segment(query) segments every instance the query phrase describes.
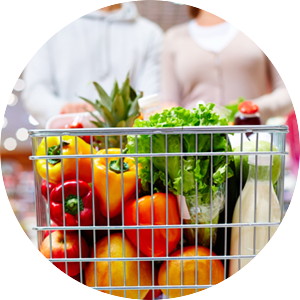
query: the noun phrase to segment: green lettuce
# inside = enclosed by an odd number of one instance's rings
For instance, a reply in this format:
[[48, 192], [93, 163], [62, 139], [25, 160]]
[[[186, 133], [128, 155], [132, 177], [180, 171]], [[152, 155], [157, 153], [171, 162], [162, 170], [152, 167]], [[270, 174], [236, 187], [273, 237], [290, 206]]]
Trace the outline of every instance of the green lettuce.
[[[166, 188], [174, 194], [177, 195], [191, 196], [196, 194], [196, 185], [197, 187], [197, 193], [201, 203], [210, 203], [210, 190], [215, 193], [221, 185], [226, 179], [226, 169], [228, 169], [228, 178], [232, 177], [233, 173], [228, 164], [234, 159], [229, 155], [227, 164], [225, 155], [209, 157], [211, 156], [183, 156], [182, 161], [180, 156], [169, 156], [167, 170], [166, 169], [166, 158], [162, 156], [152, 158], [152, 163], [153, 167], [152, 171], [154, 191], [158, 191], [165, 192]], [[134, 127], [149, 127], [153, 128], [193, 126], [220, 126], [227, 125], [228, 121], [213, 111], [214, 104], [208, 103], [190, 111], [181, 107], [176, 107], [150, 116], [149, 120], [135, 119]], [[168, 134], [166, 143], [166, 136], [163, 134], [152, 134], [152, 153], [178, 153], [182, 151], [185, 153], [197, 152], [218, 152], [231, 151], [231, 147], [227, 142], [226, 134], [213, 134], [213, 141], [211, 146], [211, 134], [197, 134], [198, 144], [196, 148], [196, 134], [183, 134], [182, 139], [180, 134]], [[151, 139], [150, 135], [137, 135], [137, 146], [135, 136], [128, 135], [128, 153], [136, 153], [136, 147], [138, 153], [151, 153]], [[138, 161], [142, 167], [139, 173], [144, 191], [149, 192], [151, 188], [151, 157], [139, 157]]]

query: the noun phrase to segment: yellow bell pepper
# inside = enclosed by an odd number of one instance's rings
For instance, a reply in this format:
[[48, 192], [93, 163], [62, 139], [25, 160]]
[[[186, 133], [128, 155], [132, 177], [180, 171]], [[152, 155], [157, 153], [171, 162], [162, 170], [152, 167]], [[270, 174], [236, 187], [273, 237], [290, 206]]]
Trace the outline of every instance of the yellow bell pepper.
[[[121, 213], [122, 207], [122, 189], [121, 182], [122, 178], [121, 167], [122, 158], [108, 158], [108, 169], [106, 165], [106, 158], [102, 157], [94, 158], [94, 184], [95, 192], [100, 202], [100, 210], [102, 215], [106, 217], [112, 218]], [[123, 199], [124, 203], [131, 198], [136, 191], [136, 166], [133, 158], [123, 158]], [[109, 217], [107, 214], [107, 191], [106, 172], [108, 172], [108, 181], [109, 203]], [[108, 154], [120, 154], [122, 150], [115, 148], [108, 149]], [[102, 155], [106, 153], [105, 148], [97, 153], [97, 155]]]
[[[53, 156], [53, 159], [48, 159], [48, 170], [49, 182], [52, 183], [57, 184], [61, 182], [61, 160], [55, 158], [55, 155], [60, 155], [60, 137], [47, 137], [47, 150], [45, 143], [45, 138], [43, 139], [38, 148], [36, 154], [38, 156], [42, 156], [46, 155]], [[92, 174], [91, 167], [92, 165], [91, 158], [78, 158], [78, 178], [88, 183], [92, 181]], [[76, 159], [70, 158], [63, 158], [63, 174], [64, 180], [76, 179]], [[62, 136], [63, 155], [75, 155], [76, 153], [75, 136]], [[81, 138], [77, 137], [77, 154], [91, 154], [91, 145], [83, 141]], [[47, 180], [47, 163], [46, 159], [39, 159], [36, 163], [36, 167], [38, 172], [43, 179]], [[95, 154], [97, 150], [93, 149], [93, 154]]]

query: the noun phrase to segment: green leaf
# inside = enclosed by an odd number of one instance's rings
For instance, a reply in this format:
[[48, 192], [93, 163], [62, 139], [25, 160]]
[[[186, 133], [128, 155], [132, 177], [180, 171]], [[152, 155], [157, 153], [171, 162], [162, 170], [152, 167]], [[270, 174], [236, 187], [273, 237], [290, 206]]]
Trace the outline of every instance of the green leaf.
[[119, 88], [117, 80], [115, 80], [113, 88], [111, 94], [111, 99], [115, 99], [115, 97], [119, 91]]
[[130, 86], [130, 99], [133, 101], [136, 99], [137, 95], [136, 91]]
[[[129, 103], [130, 97], [130, 84], [129, 73], [128, 73], [125, 81], [124, 82], [120, 91], [120, 93], [124, 101], [124, 105], [126, 109], [127, 109]], [[126, 113], [127, 115], [127, 111], [126, 110]]]
[[128, 112], [128, 116], [134, 115], [138, 115], [140, 110], [139, 104], [138, 101], [140, 98], [140, 96], [136, 97], [134, 101], [131, 104], [130, 108]]
[[104, 127], [103, 123], [100, 123], [96, 121], [91, 120], [90, 122], [95, 125], [95, 126], [99, 128], [103, 128]]
[[123, 120], [119, 122], [116, 126], [117, 127], [126, 127], [126, 122]]
[[116, 123], [114, 118], [110, 112], [105, 106], [101, 105], [101, 114], [105, 121], [108, 125], [110, 127], [115, 127], [115, 125]]
[[80, 98], [91, 105], [96, 109], [94, 110], [99, 110], [100, 107], [99, 106], [96, 101], [96, 103], [95, 103], [83, 97], [79, 96], [79, 98]]
[[238, 105], [242, 102], [246, 100], [243, 98], [239, 98], [237, 102], [226, 105], [225, 108], [229, 109], [231, 112], [230, 116], [228, 117], [228, 121], [233, 122], [234, 122], [235, 116], [235, 115], [238, 111]]
[[97, 121], [100, 125], [101, 124], [103, 125], [99, 127], [105, 127], [103, 122], [92, 112], [89, 112]]
[[133, 115], [129, 117], [128, 117], [126, 121], [126, 127], [132, 127], [134, 123], [135, 120], [137, 119], [138, 115]]
[[126, 119], [126, 113], [124, 105], [124, 102], [121, 95], [118, 92], [116, 96], [115, 96], [112, 108], [112, 114], [115, 119], [115, 121], [116, 123], [122, 120]]
[[108, 110], [111, 110], [112, 106], [112, 101], [111, 99], [104, 90], [97, 82], [93, 82], [94, 85], [99, 95], [100, 99], [100, 101], [101, 105], [105, 106]]

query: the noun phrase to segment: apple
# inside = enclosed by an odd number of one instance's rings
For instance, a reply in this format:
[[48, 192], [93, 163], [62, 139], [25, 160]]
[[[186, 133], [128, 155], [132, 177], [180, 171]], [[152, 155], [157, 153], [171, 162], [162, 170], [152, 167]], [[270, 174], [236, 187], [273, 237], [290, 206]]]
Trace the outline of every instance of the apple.
[[[66, 245], [67, 258], [79, 258], [79, 243], [80, 241], [81, 247], [81, 258], [89, 258], [89, 248], [85, 240], [81, 236], [81, 240], [79, 241], [78, 232], [76, 231], [72, 231], [66, 232], [66, 240], [64, 240], [64, 232], [59, 230], [51, 232], [52, 250], [52, 259], [61, 258], [65, 258], [65, 243]], [[54, 265], [63, 272], [70, 276], [74, 276], [80, 273], [80, 262], [67, 262], [67, 273], [66, 270], [66, 266], [65, 262], [53, 262]], [[47, 236], [43, 241], [40, 248], [40, 252], [47, 258], [50, 259], [50, 251], [51, 253], [50, 244], [50, 236]], [[82, 262], [82, 270], [85, 266], [87, 262]]]
[[[48, 235], [49, 237], [49, 230], [45, 230], [44, 233], [44, 240]], [[57, 227], [57, 224], [53, 223], [51, 223], [51, 227]], [[56, 230], [51, 230], [51, 235], [54, 231]]]
[[[278, 179], [280, 175], [281, 171], [281, 159], [280, 155], [273, 155], [272, 176], [272, 181], [273, 185]], [[248, 159], [248, 155], [243, 155], [243, 187], [246, 182], [248, 176], [249, 168]], [[243, 143], [243, 152], [255, 152], [256, 150], [256, 141], [251, 141]], [[271, 151], [271, 146], [270, 142], [261, 140], [262, 141], [258, 141], [258, 151]], [[241, 156], [237, 154], [234, 158], [236, 175], [238, 179], [239, 181], [240, 179], [240, 166]], [[241, 151], [241, 147], [239, 146], [235, 148], [234, 147], [234, 152], [239, 152]], [[273, 149], [274, 153], [278, 152], [277, 148], [273, 145]]]
[[[81, 283], [80, 276], [80, 271], [78, 274], [74, 276], [70, 276], [71, 278], [79, 282], [80, 283]], [[82, 272], [82, 284], [84, 284], [84, 272]]]

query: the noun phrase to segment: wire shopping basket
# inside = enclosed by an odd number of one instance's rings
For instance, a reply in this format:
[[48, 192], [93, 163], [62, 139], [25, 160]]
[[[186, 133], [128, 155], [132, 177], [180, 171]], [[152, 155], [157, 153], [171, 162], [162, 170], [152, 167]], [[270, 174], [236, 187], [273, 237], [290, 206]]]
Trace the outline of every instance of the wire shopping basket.
[[[80, 282], [97, 290], [119, 296], [136, 299], [174, 298], [190, 294], [214, 286], [239, 270], [258, 254], [276, 231], [283, 217], [283, 205], [285, 152], [285, 142], [288, 126], [205, 126], [199, 127], [167, 128], [114, 128], [31, 130], [29, 133], [32, 139], [35, 186], [35, 194], [38, 249], [59, 269]], [[98, 153], [93, 147], [93, 136], [104, 136], [102, 148]], [[108, 139], [118, 137], [123, 149], [110, 149]], [[90, 144], [83, 141], [82, 136], [89, 137]], [[248, 141], [246, 134], [250, 133], [252, 141]]]

